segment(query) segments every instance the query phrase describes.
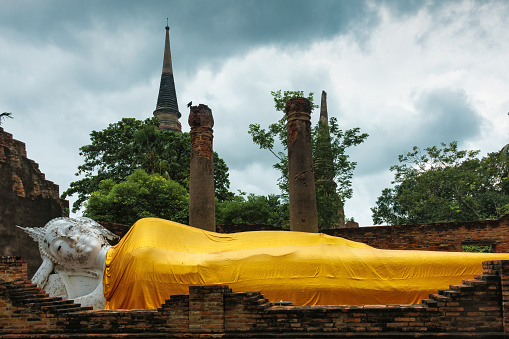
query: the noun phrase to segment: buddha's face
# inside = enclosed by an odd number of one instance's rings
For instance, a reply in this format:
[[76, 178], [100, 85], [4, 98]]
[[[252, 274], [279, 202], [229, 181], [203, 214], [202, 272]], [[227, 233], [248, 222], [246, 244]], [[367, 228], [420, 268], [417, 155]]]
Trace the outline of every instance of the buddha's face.
[[95, 233], [85, 229], [74, 223], [63, 220], [54, 224], [48, 231], [44, 243], [46, 244], [48, 253], [60, 264], [64, 266], [71, 267], [91, 268], [93, 265], [97, 256], [101, 250], [102, 244], [99, 238]]

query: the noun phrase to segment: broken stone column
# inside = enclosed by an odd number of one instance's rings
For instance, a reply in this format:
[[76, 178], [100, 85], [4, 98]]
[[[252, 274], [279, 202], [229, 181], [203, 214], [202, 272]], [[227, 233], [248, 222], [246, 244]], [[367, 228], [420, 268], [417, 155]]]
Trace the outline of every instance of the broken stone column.
[[318, 223], [316, 202], [315, 183], [313, 168], [310, 115], [311, 111], [311, 104], [306, 98], [298, 97], [294, 97], [287, 101], [285, 109], [287, 116], [288, 165], [289, 196], [290, 212], [290, 228], [292, 231], [311, 232], [318, 232]]
[[213, 128], [214, 122], [211, 109], [207, 105], [200, 104], [200, 105], [191, 107], [188, 121], [191, 128], [190, 134], [191, 140], [190, 182], [189, 225], [198, 228], [210, 231], [215, 231], [215, 202], [214, 179], [213, 148], [212, 144], [213, 136]]

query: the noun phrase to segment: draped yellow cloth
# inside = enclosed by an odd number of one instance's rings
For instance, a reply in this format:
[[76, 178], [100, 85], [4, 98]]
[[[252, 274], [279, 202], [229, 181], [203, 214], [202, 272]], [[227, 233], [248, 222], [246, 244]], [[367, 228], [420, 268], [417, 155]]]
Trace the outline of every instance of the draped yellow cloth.
[[429, 295], [482, 272], [482, 261], [498, 259], [509, 259], [509, 254], [481, 254], [445, 252], [382, 250], [373, 248], [365, 244], [327, 235], [297, 232], [265, 231], [225, 234], [210, 232], [165, 220], [147, 217], [138, 221], [117, 245], [108, 250], [103, 284], [105, 296], [107, 300], [106, 309], [134, 309], [157, 308], [173, 294], [188, 293], [188, 286], [195, 285], [226, 284], [235, 291], [260, 291], [271, 301], [290, 301], [297, 305], [393, 304], [404, 304], [419, 303]]

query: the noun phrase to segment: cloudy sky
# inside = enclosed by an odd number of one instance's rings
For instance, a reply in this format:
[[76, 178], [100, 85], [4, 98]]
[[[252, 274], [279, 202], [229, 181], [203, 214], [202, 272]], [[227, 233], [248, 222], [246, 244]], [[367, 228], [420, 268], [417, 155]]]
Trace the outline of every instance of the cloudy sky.
[[[397, 163], [397, 156], [417, 145], [425, 147], [455, 140], [465, 149], [480, 149], [482, 155], [498, 150], [509, 141], [509, 1], [359, 1], [355, 0], [195, 1], [102, 1], [0, 0], [0, 112], [12, 112], [15, 118], [4, 121], [4, 129], [26, 144], [28, 157], [39, 163], [47, 178], [60, 185], [61, 193], [67, 188], [82, 160], [77, 149], [89, 142], [89, 134], [125, 117], [144, 119], [151, 116], [156, 104], [162, 65], [166, 17], [169, 21], [174, 74], [184, 131], [188, 131], [186, 102], [207, 104], [214, 112], [214, 147], [230, 168], [231, 189], [264, 195], [277, 192], [278, 173], [271, 167], [276, 159], [267, 151], [257, 149], [247, 132], [249, 123], [259, 123], [264, 127], [278, 119], [281, 113], [274, 110], [270, 90], [301, 90], [315, 93], [318, 102], [322, 90], [328, 92], [328, 115], [336, 117], [343, 129], [357, 127], [371, 135], [364, 144], [350, 151], [351, 160], [358, 162], [353, 181], [354, 197], [346, 202], [346, 214], [365, 226], [372, 225], [371, 210], [383, 188], [391, 186], [390, 166]], [[312, 116], [315, 123], [319, 115], [316, 110]]]

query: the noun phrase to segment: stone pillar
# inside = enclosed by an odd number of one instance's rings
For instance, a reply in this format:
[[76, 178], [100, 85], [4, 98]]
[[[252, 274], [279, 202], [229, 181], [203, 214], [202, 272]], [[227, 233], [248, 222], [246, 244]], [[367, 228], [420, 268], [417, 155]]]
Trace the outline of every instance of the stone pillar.
[[293, 231], [310, 232], [318, 232], [318, 223], [316, 202], [315, 183], [313, 167], [310, 114], [311, 112], [311, 104], [306, 98], [298, 97], [288, 99], [285, 109], [287, 116], [288, 163], [289, 173], [288, 172], [289, 190], [290, 218], [290, 228]]
[[190, 134], [191, 138], [190, 186], [190, 194], [189, 225], [195, 227], [210, 231], [215, 231], [215, 201], [214, 178], [213, 149], [212, 143], [213, 137], [213, 128], [214, 122], [211, 109], [205, 105], [201, 104], [198, 106], [192, 106], [188, 121], [191, 128]]

